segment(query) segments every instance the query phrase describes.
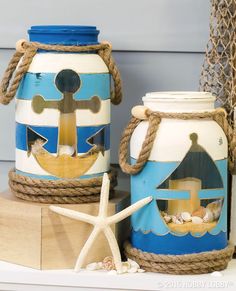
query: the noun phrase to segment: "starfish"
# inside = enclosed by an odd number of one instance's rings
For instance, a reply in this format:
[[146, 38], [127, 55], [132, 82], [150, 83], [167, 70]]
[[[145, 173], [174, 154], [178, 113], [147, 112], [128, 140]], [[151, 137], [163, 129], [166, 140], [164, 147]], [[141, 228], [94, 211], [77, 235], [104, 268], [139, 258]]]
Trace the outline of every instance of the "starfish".
[[110, 226], [123, 220], [139, 209], [151, 202], [152, 197], [147, 197], [135, 203], [121, 211], [111, 216], [107, 216], [109, 196], [110, 181], [108, 176], [106, 172], [103, 177], [100, 200], [98, 215], [94, 216], [84, 213], [56, 206], [51, 205], [50, 208], [53, 211], [59, 214], [70, 218], [88, 223], [93, 225], [94, 227], [88, 239], [84, 245], [78, 257], [74, 270], [77, 272], [82, 268], [85, 259], [88, 253], [100, 232], [103, 232], [107, 240], [111, 250], [113, 257], [116, 269], [118, 273], [122, 273], [122, 265], [121, 256], [118, 244], [115, 236]]

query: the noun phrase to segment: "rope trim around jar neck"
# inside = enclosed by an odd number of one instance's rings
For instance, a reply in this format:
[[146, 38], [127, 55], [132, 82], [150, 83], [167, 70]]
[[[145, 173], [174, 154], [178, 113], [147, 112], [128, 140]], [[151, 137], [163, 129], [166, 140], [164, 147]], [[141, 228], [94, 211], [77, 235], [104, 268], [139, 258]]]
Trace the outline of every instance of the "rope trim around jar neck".
[[[119, 163], [121, 168], [125, 173], [133, 175], [138, 174], [143, 168], [148, 160], [151, 153], [158, 129], [161, 122], [162, 118], [173, 119], [177, 119], [188, 120], [193, 119], [198, 120], [211, 119], [217, 122], [220, 126], [224, 132], [226, 136], [228, 141], [229, 159], [229, 168], [232, 173], [235, 167], [236, 147], [236, 133], [229, 124], [227, 120], [227, 114], [225, 110], [221, 108], [216, 109], [212, 111], [201, 112], [191, 113], [173, 113], [153, 111], [144, 106], [135, 106], [132, 111], [133, 116], [125, 129], [121, 138], [119, 152]], [[127, 162], [128, 156], [128, 148], [131, 137], [134, 131], [139, 124], [143, 120], [148, 120], [149, 124], [145, 138], [140, 152], [135, 164], [132, 165]]]
[[25, 40], [19, 40], [16, 45], [16, 51], [12, 57], [4, 74], [2, 80], [0, 87], [0, 103], [5, 105], [9, 104], [14, 97], [21, 81], [23, 77], [28, 70], [31, 63], [38, 50], [52, 51], [63, 52], [83, 52], [96, 51], [103, 60], [112, 76], [114, 83], [114, 89], [111, 94], [111, 101], [114, 105], [118, 105], [122, 100], [122, 85], [120, 73], [113, 58], [111, 54], [112, 50], [111, 44], [105, 41], [101, 43], [96, 45], [76, 46], [54, 45], [44, 44], [36, 42], [28, 42]]

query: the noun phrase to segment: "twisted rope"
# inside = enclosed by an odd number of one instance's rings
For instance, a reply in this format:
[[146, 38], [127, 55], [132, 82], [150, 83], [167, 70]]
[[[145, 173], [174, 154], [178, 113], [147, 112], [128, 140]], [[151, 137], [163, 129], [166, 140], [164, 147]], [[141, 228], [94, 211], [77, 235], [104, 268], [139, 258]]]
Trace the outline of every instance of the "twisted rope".
[[[81, 180], [53, 180], [37, 179], [21, 175], [15, 172], [15, 169], [12, 169], [9, 173], [9, 185], [12, 192], [16, 197], [26, 200], [34, 202], [47, 203], [60, 203], [67, 204], [82, 203], [95, 202], [99, 201], [102, 182], [102, 177], [99, 177]], [[117, 172], [112, 169], [109, 174], [109, 177], [111, 181], [110, 186], [111, 192], [117, 184]]]
[[101, 58], [102, 58], [113, 78], [114, 84], [114, 90], [111, 95], [111, 102], [114, 104], [119, 104], [122, 99], [122, 88], [121, 79], [119, 71], [111, 54], [111, 47], [109, 43], [102, 43], [97, 45], [79, 46], [74, 46], [52, 45], [44, 44], [36, 42], [29, 42], [25, 41], [20, 44], [20, 46], [11, 59], [5, 72], [0, 86], [0, 103], [5, 105], [9, 104], [14, 97], [21, 81], [24, 75], [27, 71], [35, 55], [39, 49], [41, 50], [63, 52], [87, 52], [96, 51]]
[[206, 252], [198, 253], [182, 255], [159, 255], [157, 254], [144, 252], [136, 248], [132, 247], [130, 243], [126, 242], [124, 245], [125, 253], [126, 257], [136, 261], [141, 267], [147, 271], [163, 273], [180, 275], [181, 274], [198, 274], [209, 273], [215, 271], [219, 271], [225, 269], [232, 258], [234, 251], [234, 246], [230, 243], [225, 249]]
[[154, 143], [159, 125], [161, 122], [162, 118], [172, 119], [191, 120], [191, 119], [198, 120], [212, 119], [218, 123], [221, 127], [225, 134], [228, 140], [229, 158], [229, 168], [232, 173], [234, 168], [236, 153], [236, 135], [234, 131], [230, 125], [227, 120], [227, 115], [224, 109], [220, 108], [210, 112], [194, 113], [178, 113], [158, 112], [154, 112], [148, 109], [147, 109], [145, 113], [149, 124], [147, 132], [138, 157], [135, 164], [131, 165], [127, 162], [128, 156], [128, 149], [130, 140], [133, 133], [135, 129], [139, 124], [141, 120], [133, 116], [125, 129], [121, 138], [119, 152], [119, 163], [121, 168], [125, 173], [134, 175], [140, 172], [143, 168], [148, 160], [152, 150], [153, 144]]

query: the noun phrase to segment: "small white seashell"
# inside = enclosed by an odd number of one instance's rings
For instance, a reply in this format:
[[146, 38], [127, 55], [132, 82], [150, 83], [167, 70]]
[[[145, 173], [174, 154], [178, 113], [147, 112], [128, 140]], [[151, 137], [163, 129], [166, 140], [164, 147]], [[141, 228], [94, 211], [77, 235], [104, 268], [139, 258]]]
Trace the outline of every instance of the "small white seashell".
[[191, 214], [188, 212], [182, 212], [181, 215], [182, 219], [186, 222], [188, 222], [192, 220]]
[[127, 273], [128, 271], [131, 267], [131, 266], [130, 262], [126, 261], [128, 262], [122, 262], [122, 273]]
[[98, 263], [94, 262], [96, 263], [91, 263], [86, 266], [86, 270], [92, 271], [101, 269], [101, 268], [99, 264], [100, 263]]
[[215, 271], [211, 273], [211, 276], [217, 277], [221, 277], [224, 275], [222, 273], [218, 271]]
[[173, 223], [178, 224], [183, 224], [183, 221], [179, 219], [175, 216], [173, 214], [172, 219]]
[[135, 267], [140, 268], [139, 264], [133, 260], [132, 260], [128, 258], [128, 261], [127, 262], [129, 263], [131, 267]]
[[136, 267], [130, 267], [132, 268], [128, 269], [128, 273], [134, 273], [138, 272], [138, 268]]
[[144, 273], [145, 271], [145, 270], [140, 268], [140, 269], [137, 270], [139, 274], [140, 273]]
[[43, 152], [43, 146], [45, 142], [41, 139], [37, 139], [32, 145], [31, 150], [33, 154], [39, 154]]
[[74, 147], [67, 145], [60, 145], [59, 148], [59, 155], [67, 155], [71, 156], [73, 155], [75, 151]]
[[172, 219], [171, 216], [166, 215], [166, 216], [163, 217], [164, 221], [167, 223], [171, 222]]
[[199, 224], [203, 223], [203, 219], [197, 216], [193, 216], [192, 219], [192, 223], [195, 224]]
[[178, 220], [182, 223], [184, 222], [182, 217], [181, 214], [182, 213], [178, 213], [176, 216]]

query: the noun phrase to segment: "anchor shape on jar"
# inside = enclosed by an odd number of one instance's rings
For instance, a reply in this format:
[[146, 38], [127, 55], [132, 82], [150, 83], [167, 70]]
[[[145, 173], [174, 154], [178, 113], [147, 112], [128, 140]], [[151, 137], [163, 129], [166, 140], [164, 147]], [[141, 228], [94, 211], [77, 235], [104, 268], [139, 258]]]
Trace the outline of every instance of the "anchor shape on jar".
[[32, 154], [38, 163], [44, 170], [53, 175], [60, 178], [78, 178], [89, 170], [96, 161], [100, 152], [104, 154], [105, 133], [104, 132], [104, 127], [85, 141], [92, 147], [87, 153], [78, 155], [77, 150], [77, 139], [76, 114], [76, 109], [85, 109], [90, 110], [94, 113], [99, 112], [101, 105], [100, 97], [94, 96], [89, 100], [76, 100], [72, 97], [80, 88], [81, 83], [79, 75], [71, 69], [65, 69], [58, 73], [55, 79], [55, 84], [58, 90], [62, 93], [63, 97], [60, 101], [46, 101], [41, 95], [34, 96], [32, 103], [32, 107], [35, 113], [41, 114], [46, 109], [56, 109], [60, 111], [58, 134], [58, 146], [57, 155], [51, 154], [43, 147], [48, 141], [48, 140], [28, 127], [27, 131], [27, 135], [34, 135], [33, 142], [29, 143], [29, 137], [28, 140], [28, 155]]

